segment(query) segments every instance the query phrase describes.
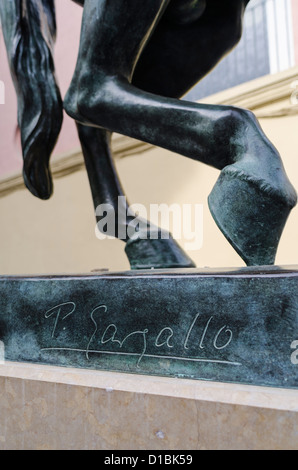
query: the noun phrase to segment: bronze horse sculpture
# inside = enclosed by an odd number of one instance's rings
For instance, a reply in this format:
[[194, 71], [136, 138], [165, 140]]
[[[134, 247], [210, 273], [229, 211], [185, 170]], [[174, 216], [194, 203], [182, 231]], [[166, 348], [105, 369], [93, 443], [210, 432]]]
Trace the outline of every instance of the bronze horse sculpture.
[[[22, 141], [25, 184], [34, 195], [42, 199], [50, 198], [52, 191], [49, 160], [61, 128], [63, 108], [76, 121], [95, 207], [107, 203], [112, 204], [117, 214], [117, 202], [123, 191], [113, 163], [111, 152], [111, 134], [115, 132], [156, 145], [220, 169], [220, 176], [209, 198], [210, 210], [217, 225], [247, 265], [274, 265], [278, 244], [289, 213], [297, 202], [297, 195], [285, 173], [280, 156], [263, 132], [252, 112], [230, 106], [215, 106], [189, 102], [179, 99], [209, 72], [240, 41], [244, 14], [249, 0], [74, 0], [84, 7], [79, 55], [72, 82], [63, 104], [55, 78], [53, 53], [56, 31], [54, 0], [6, 0], [0, 3], [1, 22], [11, 70], [18, 98], [18, 119]], [[151, 239], [141, 234], [133, 239], [126, 238], [126, 252], [133, 269], [150, 268], [192, 267], [193, 263], [171, 236]], [[123, 224], [126, 228], [131, 220], [128, 215]]]

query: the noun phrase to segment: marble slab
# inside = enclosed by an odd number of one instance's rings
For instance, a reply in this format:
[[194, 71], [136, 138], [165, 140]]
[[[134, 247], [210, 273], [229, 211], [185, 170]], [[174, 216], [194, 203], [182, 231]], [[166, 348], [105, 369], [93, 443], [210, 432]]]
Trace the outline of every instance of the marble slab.
[[[162, 451], [169, 455], [191, 455], [196, 466], [201, 462], [201, 456], [192, 450], [298, 450], [298, 395], [296, 390], [219, 383], [88, 370], [19, 363], [6, 362], [0, 369], [0, 450], [103, 450], [98, 456], [99, 464], [103, 464], [105, 459], [124, 455], [138, 457], [138, 466], [146, 465], [141, 460], [156, 456]], [[140, 449], [148, 452], [139, 454]]]

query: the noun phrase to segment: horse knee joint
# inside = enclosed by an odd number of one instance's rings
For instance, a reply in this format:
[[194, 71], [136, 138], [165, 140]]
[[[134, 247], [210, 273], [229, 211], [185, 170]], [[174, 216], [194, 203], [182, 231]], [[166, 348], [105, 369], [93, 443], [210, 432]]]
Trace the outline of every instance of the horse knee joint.
[[218, 134], [221, 139], [224, 135], [230, 142], [230, 138], [235, 135], [241, 133], [241, 131], [247, 123], [247, 118], [245, 114], [241, 109], [230, 107], [226, 107], [226, 109], [221, 112], [217, 120], [215, 130], [216, 128], [216, 134]]
[[98, 119], [102, 119], [104, 122], [105, 117], [109, 115], [109, 112], [113, 99], [110, 89], [111, 80], [107, 79], [101, 79], [96, 82], [96, 89], [93, 88], [92, 83], [88, 83], [81, 82], [77, 96], [77, 104], [79, 112], [84, 116], [89, 116], [90, 110], [95, 109], [97, 114]]

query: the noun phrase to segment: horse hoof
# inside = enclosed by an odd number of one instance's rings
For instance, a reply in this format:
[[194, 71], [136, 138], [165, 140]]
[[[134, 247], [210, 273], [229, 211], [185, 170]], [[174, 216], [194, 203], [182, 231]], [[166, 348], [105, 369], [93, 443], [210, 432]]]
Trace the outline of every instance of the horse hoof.
[[208, 199], [209, 207], [212, 215], [220, 230], [248, 266], [271, 265], [275, 263], [276, 253], [284, 227], [293, 205], [280, 195], [268, 187], [264, 187], [258, 182], [253, 181], [244, 175], [240, 176], [223, 170]]
[[30, 164], [28, 162], [29, 158], [25, 158], [23, 169], [23, 176], [24, 182], [28, 190], [35, 196], [40, 199], [45, 200], [49, 199], [53, 192], [53, 184], [51, 175], [48, 164], [40, 158], [39, 160], [36, 158], [32, 158]]
[[[130, 263], [132, 270], [151, 269], [183, 268], [195, 268], [196, 266], [190, 258], [177, 243], [170, 234], [167, 234], [167, 238], [149, 239], [151, 238], [141, 238], [140, 234], [135, 237], [127, 241], [125, 251]], [[163, 232], [159, 232], [160, 235]]]

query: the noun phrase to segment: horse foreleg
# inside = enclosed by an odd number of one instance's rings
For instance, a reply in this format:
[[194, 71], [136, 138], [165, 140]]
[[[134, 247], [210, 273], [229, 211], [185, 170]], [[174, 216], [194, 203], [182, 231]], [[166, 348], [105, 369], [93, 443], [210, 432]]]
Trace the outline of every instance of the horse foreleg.
[[209, 200], [212, 213], [220, 228], [247, 264], [273, 264], [280, 236], [290, 211], [297, 201], [297, 196], [285, 173], [279, 154], [264, 134], [253, 114], [247, 111], [231, 107], [205, 105], [185, 102], [148, 93], [131, 85], [134, 70], [139, 57], [158, 22], [168, 2], [161, 0], [146, 0], [139, 6], [138, 1], [116, 0], [112, 3], [108, 0], [85, 0], [81, 44], [76, 71], [65, 102], [66, 111], [79, 122], [101, 127], [142, 140], [173, 151], [185, 156], [208, 164], [223, 171]]
[[[77, 124], [78, 132], [82, 148], [91, 189], [94, 205], [96, 212], [97, 222], [100, 222], [102, 217], [106, 218], [106, 213], [110, 212], [112, 224], [98, 225], [104, 235], [115, 237], [125, 242], [126, 246], [125, 250], [132, 269], [153, 268], [177, 268], [194, 267], [193, 262], [173, 239], [171, 235], [157, 228], [153, 234], [151, 223], [142, 220], [138, 222], [137, 216], [131, 212], [112, 158], [111, 149], [111, 133], [103, 129], [98, 129]], [[128, 228], [131, 224], [136, 229], [133, 237], [128, 236]]]

